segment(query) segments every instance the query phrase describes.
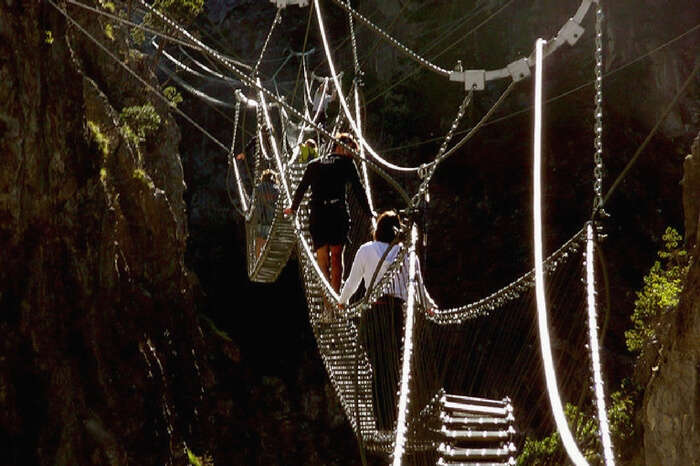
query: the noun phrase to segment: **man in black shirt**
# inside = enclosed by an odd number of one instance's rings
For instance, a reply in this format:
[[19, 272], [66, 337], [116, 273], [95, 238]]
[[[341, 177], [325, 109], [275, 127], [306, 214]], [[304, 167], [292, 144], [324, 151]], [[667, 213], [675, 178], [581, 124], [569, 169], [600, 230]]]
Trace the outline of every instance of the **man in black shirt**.
[[[365, 192], [353, 163], [351, 152], [338, 143], [332, 154], [312, 161], [308, 164], [299, 185], [294, 194], [292, 205], [284, 211], [289, 216], [297, 210], [307, 189], [311, 187], [310, 212], [310, 231], [319, 266], [330, 282], [335, 291], [339, 292], [342, 275], [342, 249], [347, 240], [350, 221], [345, 193], [346, 186], [349, 182], [368, 216], [373, 216]], [[335, 136], [337, 140], [357, 151], [357, 144], [350, 134], [342, 133]]]

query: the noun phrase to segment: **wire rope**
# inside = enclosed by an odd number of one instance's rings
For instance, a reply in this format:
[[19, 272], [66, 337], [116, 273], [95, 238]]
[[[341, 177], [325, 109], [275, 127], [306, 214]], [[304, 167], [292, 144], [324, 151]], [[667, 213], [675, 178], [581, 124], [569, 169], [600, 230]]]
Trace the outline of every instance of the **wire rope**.
[[132, 70], [121, 60], [84, 28], [64, 10], [57, 5], [53, 0], [46, 0], [56, 9], [72, 24], [85, 35], [111, 58], [114, 60], [123, 68], [149, 90], [162, 100], [174, 111], [195, 127], [214, 143], [228, 153], [229, 148], [220, 141], [190, 117], [181, 110], [172, 105], [171, 101], [149, 83]]
[[276, 14], [274, 19], [271, 25], [258, 58], [251, 72], [251, 77], [257, 77], [259, 67], [266, 52], [271, 38], [277, 24], [281, 23], [281, 14], [282, 8], [277, 8]]
[[605, 403], [605, 399], [599, 349], [600, 345], [598, 338], [598, 329], [597, 317], [594, 267], [595, 265], [593, 223], [589, 222], [586, 227], [587, 237], [586, 262], [586, 281], [588, 313], [589, 339], [589, 344], [592, 366], [595, 402], [599, 424], [599, 433], [603, 447], [603, 454], [606, 466], [615, 466], [614, 457], [610, 435], [610, 430]]
[[414, 311], [416, 276], [416, 258], [415, 247], [417, 240], [417, 229], [414, 223], [411, 229], [411, 236], [409, 250], [409, 274], [408, 293], [406, 305], [406, 317], [404, 327], [404, 342], [402, 356], [400, 391], [398, 407], [396, 435], [393, 457], [393, 466], [401, 466], [405, 450], [409, 396], [409, 382], [411, 374], [411, 364], [413, 345]]
[[351, 7], [340, 0], [333, 0], [337, 5], [356, 18], [363, 24], [397, 49], [416, 62], [423, 67], [438, 74], [449, 77], [450, 72], [432, 63], [407, 47], [384, 31]]
[[[669, 46], [700, 28], [700, 23], [690, 29], [666, 42], [646, 53], [626, 63], [603, 74], [603, 78], [609, 77], [633, 65], [659, 51]], [[568, 96], [585, 88], [595, 84], [595, 80], [591, 80], [566, 91], [556, 96], [547, 99], [543, 104], [550, 104]], [[411, 143], [381, 150], [384, 153], [416, 147], [441, 140], [444, 137], [437, 137], [415, 143]], [[531, 111], [534, 106], [530, 105], [529, 107], [495, 118], [482, 126], [489, 126], [509, 119]], [[456, 132], [456, 134], [462, 134], [471, 130], [471, 128]]]
[[[222, 59], [219, 53], [204, 44], [193, 36], [183, 28], [142, 0], [138, 0], [142, 5], [183, 34], [188, 38], [203, 48], [206, 52], [219, 61], [242, 80], [247, 85], [252, 88], [259, 90], [265, 95], [284, 107], [297, 119], [305, 122], [329, 139], [334, 139], [333, 135], [323, 128], [312, 122], [298, 111], [263, 87], [258, 85], [257, 83], [231, 63]], [[403, 188], [390, 176], [383, 171], [378, 165], [369, 159], [361, 160], [362, 163], [368, 163], [376, 173], [382, 177], [401, 197], [408, 204], [410, 204], [410, 199]], [[344, 146], [352, 155], [358, 161], [359, 157], [355, 151], [348, 147]]]
[[338, 95], [339, 101], [347, 119], [357, 137], [360, 145], [364, 146], [374, 159], [385, 167], [400, 172], [417, 172], [420, 167], [409, 168], [396, 165], [384, 159], [374, 151], [364, 138], [359, 130], [346, 101], [344, 98], [342, 89], [333, 62], [329, 45], [321, 12], [319, 0], [313, 0], [322, 41], [332, 79]]
[[616, 179], [605, 195], [602, 202], [601, 207], [605, 205], [623, 179], [624, 179], [629, 171], [634, 165], [643, 151], [656, 133], [661, 125], [677, 102], [682, 94], [683, 94], [690, 84], [700, 68], [700, 62], [698, 62], [686, 80], [662, 114], [655, 125], [650, 131], [645, 139], [635, 152], [630, 160]]

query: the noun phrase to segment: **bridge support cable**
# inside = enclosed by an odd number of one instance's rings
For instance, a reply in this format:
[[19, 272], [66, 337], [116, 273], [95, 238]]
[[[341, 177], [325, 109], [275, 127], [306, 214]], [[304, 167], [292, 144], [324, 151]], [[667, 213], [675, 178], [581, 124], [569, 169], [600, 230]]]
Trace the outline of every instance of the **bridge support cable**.
[[357, 135], [359, 144], [364, 146], [374, 159], [385, 167], [396, 171], [411, 172], [417, 172], [421, 167], [402, 167], [392, 163], [382, 158], [368, 143], [364, 138], [358, 128], [357, 123], [352, 115], [348, 104], [343, 95], [342, 87], [338, 78], [333, 62], [320, 7], [319, 0], [313, 0], [322, 41], [328, 64], [333, 82], [336, 88], [340, 104], [353, 131]]
[[233, 130], [231, 145], [228, 156], [229, 166], [233, 166], [240, 200], [244, 213], [248, 213], [248, 206], [246, 198], [245, 190], [244, 190], [242, 178], [239, 171], [238, 165], [235, 159], [235, 145], [237, 132], [237, 128], [239, 119], [241, 102], [239, 100], [236, 104], [235, 111]]
[[[139, 0], [139, 3], [194, 43], [199, 46], [207, 53], [235, 74], [248, 86], [260, 91], [269, 98], [286, 108], [295, 118], [308, 124], [313, 127], [321, 134], [329, 139], [334, 139], [333, 135], [323, 128], [308, 120], [305, 116], [268, 90], [261, 86], [229, 61], [224, 58], [220, 53], [203, 43], [191, 34], [184, 28], [148, 4], [143, 0]], [[350, 151], [354, 158], [362, 163], [366, 163], [394, 189], [405, 202], [409, 206], [411, 201], [405, 190], [375, 162], [368, 159], [363, 160], [359, 159], [359, 155], [349, 147], [344, 146]]]
[[[357, 43], [352, 13], [348, 12], [348, 21], [350, 32], [351, 45], [353, 58], [354, 74], [355, 72], [353, 90], [354, 97], [355, 117], [359, 133], [359, 137], [362, 137], [362, 127], [363, 127], [361, 115], [362, 110], [359, 96], [360, 89], [363, 85], [362, 78], [362, 72], [360, 66], [357, 48]], [[362, 163], [361, 170], [370, 211], [374, 212], [374, 203], [366, 164]], [[366, 156], [364, 146], [365, 145], [359, 144], [359, 154], [361, 159], [365, 159]], [[351, 0], [345, 0], [349, 8], [351, 5]], [[373, 227], [376, 227], [376, 220], [372, 218]]]
[[589, 344], [593, 373], [595, 402], [599, 424], [599, 432], [603, 449], [603, 454], [606, 466], [611, 466], [615, 464], [605, 401], [605, 394], [600, 359], [598, 334], [599, 330], [597, 320], [596, 297], [594, 269], [595, 264], [593, 223], [589, 222], [586, 227], [587, 237], [586, 262], [586, 277], [589, 339]]
[[355, 10], [349, 5], [340, 0], [333, 0], [334, 2], [348, 13], [356, 18], [371, 30], [388, 42], [394, 47], [419, 64], [429, 70], [446, 77], [449, 77], [450, 72], [432, 63], [426, 59], [420, 56], [415, 52], [411, 50], [377, 26], [373, 24], [370, 20]]
[[565, 449], [570, 458], [576, 466], [589, 465], [576, 445], [566, 419], [559, 394], [553, 360], [549, 335], [544, 284], [542, 243], [543, 243], [541, 200], [541, 158], [542, 136], [542, 64], [544, 56], [543, 49], [546, 42], [539, 38], [536, 42], [535, 103], [533, 185], [534, 253], [537, 309], [541, 351], [543, 360], [547, 389], [555, 421]]
[[401, 466], [403, 457], [405, 450], [407, 427], [407, 420], [409, 400], [409, 384], [411, 376], [411, 361], [413, 346], [414, 311], [415, 305], [416, 285], [417, 281], [416, 276], [416, 244], [418, 236], [417, 227], [414, 223], [411, 229], [411, 236], [409, 250], [409, 276], [407, 300], [405, 308], [404, 341], [402, 356], [401, 376], [397, 418], [396, 436], [393, 457], [393, 466]]

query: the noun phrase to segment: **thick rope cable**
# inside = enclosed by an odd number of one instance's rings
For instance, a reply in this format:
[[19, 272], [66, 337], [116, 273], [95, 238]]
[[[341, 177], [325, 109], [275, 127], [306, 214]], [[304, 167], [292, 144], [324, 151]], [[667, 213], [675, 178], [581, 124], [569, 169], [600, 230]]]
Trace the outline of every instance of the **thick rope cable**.
[[235, 145], [237, 129], [239, 119], [241, 102], [239, 100], [236, 104], [233, 131], [231, 144], [228, 156], [229, 166], [233, 166], [237, 183], [239, 198], [240, 199], [244, 214], [248, 212], [248, 206], [246, 200], [246, 195], [243, 187], [243, 183], [235, 157]]
[[[260, 91], [267, 97], [284, 106], [289, 113], [299, 120], [303, 121], [313, 127], [321, 134], [329, 139], [334, 139], [334, 136], [323, 128], [312, 122], [298, 111], [266, 89], [260, 86], [245, 73], [240, 70], [233, 64], [223, 59], [220, 54], [194, 37], [182, 27], [154, 8], [143, 0], [138, 0], [144, 7], [175, 28], [186, 37], [201, 47], [205, 51], [235, 74], [248, 86]], [[386, 173], [375, 163], [368, 159], [363, 160], [359, 159], [359, 155], [351, 148], [341, 143], [352, 155], [355, 160], [369, 164], [375, 172], [385, 180], [399, 195], [407, 204], [410, 204], [410, 199], [403, 188], [390, 176]]]
[[[362, 121], [361, 114], [362, 110], [360, 101], [359, 88], [363, 85], [362, 80], [362, 73], [358, 56], [356, 35], [354, 28], [354, 23], [352, 14], [348, 11], [348, 22], [350, 31], [351, 45], [353, 60], [354, 71], [355, 75], [353, 89], [354, 99], [355, 117], [360, 137], [362, 136]], [[364, 186], [370, 209], [374, 213], [374, 203], [366, 164], [361, 164], [361, 171], [363, 176]], [[359, 149], [360, 156], [363, 160], [366, 157], [364, 147], [361, 143]], [[346, 0], [349, 7], [350, 5], [350, 0]]]
[[603, 447], [603, 454], [606, 466], [614, 466], [615, 463], [605, 401], [604, 384], [602, 374], [599, 349], [598, 331], [595, 282], [594, 268], [595, 264], [593, 224], [589, 222], [586, 228], [587, 234], [586, 267], [586, 279], [588, 314], [589, 340], [589, 346], [593, 372], [594, 392], [597, 415], [599, 423], [599, 433]]
[[407, 47], [391, 36], [362, 15], [347, 4], [340, 0], [333, 0], [337, 5], [356, 18], [363, 24], [378, 35], [387, 42], [423, 67], [438, 74], [449, 77], [450, 72], [432, 63]]
[[320, 0], [313, 0], [322, 41], [332, 79], [337, 91], [339, 101], [347, 119], [353, 131], [357, 137], [359, 144], [365, 147], [375, 160], [385, 167], [396, 171], [405, 172], [417, 172], [421, 167], [402, 167], [392, 163], [384, 159], [378, 154], [374, 150], [362, 136], [349, 108], [349, 106], [343, 95], [343, 92], [333, 62], [320, 7]]
[[409, 403], [409, 384], [411, 376], [411, 364], [413, 345], [414, 311], [416, 279], [416, 253], [415, 248], [418, 235], [415, 223], [411, 230], [411, 239], [409, 249], [409, 274], [408, 293], [406, 305], [406, 317], [404, 327], [404, 342], [402, 356], [402, 363], [400, 389], [397, 418], [397, 423], [393, 462], [393, 466], [401, 466], [405, 449], [407, 425], [407, 419]]
[[567, 423], [559, 394], [552, 356], [547, 319], [547, 309], [545, 297], [542, 254], [542, 240], [543, 236], [542, 227], [541, 200], [541, 148], [542, 126], [542, 68], [544, 39], [537, 39], [536, 44], [535, 100], [534, 149], [533, 178], [534, 256], [537, 306], [538, 312], [538, 325], [540, 337], [541, 350], [544, 366], [547, 389], [555, 421], [564, 446], [570, 458], [577, 466], [589, 465], [579, 450]]

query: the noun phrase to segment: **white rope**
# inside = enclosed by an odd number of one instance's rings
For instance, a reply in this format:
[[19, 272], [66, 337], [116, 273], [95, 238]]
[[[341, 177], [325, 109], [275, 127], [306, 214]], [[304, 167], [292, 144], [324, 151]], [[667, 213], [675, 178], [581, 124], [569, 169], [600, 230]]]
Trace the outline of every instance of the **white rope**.
[[[258, 91], [260, 106], [262, 110], [266, 125], [269, 129], [269, 140], [270, 140], [279, 175], [279, 178], [282, 182], [286, 197], [287, 203], [291, 203], [291, 194], [285, 174], [285, 170], [280, 156], [277, 142], [274, 136], [274, 130], [265, 99], [265, 97], [262, 91]], [[260, 80], [258, 77], [257, 83], [261, 88]]]
[[375, 160], [386, 167], [397, 171], [410, 172], [418, 171], [421, 167], [402, 167], [394, 164], [382, 158], [366, 141], [359, 130], [358, 126], [353, 117], [343, 93], [333, 62], [320, 8], [319, 0], [314, 0], [314, 4], [320, 32], [332, 79], [337, 91], [339, 101], [347, 119], [351, 126], [353, 131], [356, 135], [360, 144], [366, 148], [369, 153], [373, 156]]
[[409, 400], [409, 389], [411, 362], [411, 358], [413, 346], [414, 307], [415, 301], [416, 275], [416, 256], [415, 247], [418, 235], [415, 223], [411, 230], [411, 242], [409, 252], [409, 278], [404, 331], [404, 344], [402, 358], [402, 368], [398, 409], [396, 435], [393, 457], [393, 466], [401, 466], [405, 448], [407, 428], [407, 419]]
[[614, 458], [605, 402], [604, 384], [602, 376], [599, 349], [597, 315], [595, 294], [594, 259], [594, 245], [593, 226], [590, 221], [587, 226], [586, 279], [587, 291], [589, 338], [589, 344], [593, 369], [594, 383], [594, 388], [599, 426], [605, 462], [606, 466], [615, 466]]
[[558, 390], [551, 349], [548, 327], [543, 273], [541, 191], [541, 143], [542, 121], [542, 74], [543, 46], [546, 41], [539, 38], [536, 42], [535, 105], [533, 182], [534, 250], [537, 311], [541, 350], [544, 366], [547, 389], [555, 421], [564, 446], [570, 458], [577, 466], [588, 465], [578, 448], [568, 426]]
[[235, 151], [235, 145], [238, 122], [239, 118], [241, 101], [236, 102], [235, 115], [235, 121], [233, 131], [231, 146], [229, 153], [229, 163], [233, 165], [236, 178], [239, 195], [243, 209], [243, 211], [245, 214], [248, 210], [242, 179], [239, 172], [238, 165], [234, 157]]

